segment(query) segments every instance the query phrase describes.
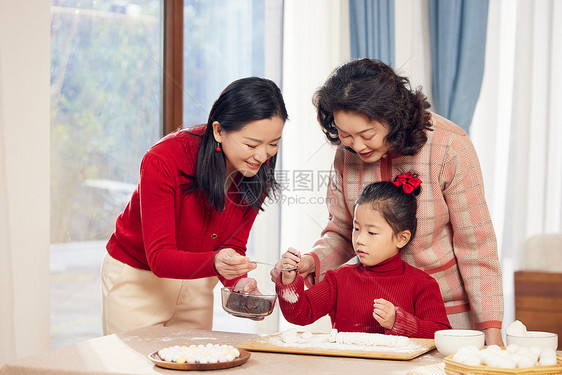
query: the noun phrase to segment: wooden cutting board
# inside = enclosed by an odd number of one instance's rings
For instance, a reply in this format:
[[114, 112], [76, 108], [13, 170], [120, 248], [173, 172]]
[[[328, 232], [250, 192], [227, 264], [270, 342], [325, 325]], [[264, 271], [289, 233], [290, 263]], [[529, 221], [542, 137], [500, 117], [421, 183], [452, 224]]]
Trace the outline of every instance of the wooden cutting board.
[[367, 346], [346, 344], [328, 343], [329, 334], [318, 333], [314, 333], [312, 338], [308, 340], [301, 339], [296, 343], [286, 344], [281, 339], [282, 332], [266, 336], [237, 345], [237, 347], [246, 350], [298, 354], [318, 355], [380, 359], [410, 360], [435, 348], [435, 344], [433, 339], [428, 339], [412, 338], [412, 344], [404, 348], [396, 348], [381, 346]]

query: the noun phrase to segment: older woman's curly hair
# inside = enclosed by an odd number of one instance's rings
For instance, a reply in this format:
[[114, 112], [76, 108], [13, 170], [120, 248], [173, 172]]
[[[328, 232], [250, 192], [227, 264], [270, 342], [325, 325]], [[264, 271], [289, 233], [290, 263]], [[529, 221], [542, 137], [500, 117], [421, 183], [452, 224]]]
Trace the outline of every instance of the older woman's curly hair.
[[339, 145], [340, 141], [334, 121], [334, 112], [345, 111], [364, 115], [371, 121], [378, 121], [388, 128], [389, 132], [386, 138], [390, 151], [402, 155], [415, 155], [427, 141], [426, 131], [431, 130], [431, 114], [428, 110], [430, 105], [420, 88], [412, 91], [408, 78], [397, 75], [392, 68], [378, 60], [366, 59], [358, 59], [347, 63], [337, 68], [321, 88], [317, 90], [313, 97], [313, 103], [317, 109], [317, 117], [322, 129], [329, 141], [333, 144]]

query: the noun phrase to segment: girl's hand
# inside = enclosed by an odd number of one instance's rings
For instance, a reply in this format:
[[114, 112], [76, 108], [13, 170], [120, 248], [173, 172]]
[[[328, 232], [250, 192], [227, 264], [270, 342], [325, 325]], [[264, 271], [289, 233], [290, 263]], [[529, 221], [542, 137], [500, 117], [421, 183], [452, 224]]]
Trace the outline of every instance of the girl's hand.
[[[297, 265], [299, 274], [305, 279], [305, 285], [310, 286], [314, 284], [315, 261], [313, 257], [309, 255], [305, 254], [301, 258]], [[270, 273], [272, 282], [276, 282], [278, 278], [280, 272], [279, 268], [287, 268], [283, 266], [283, 259], [279, 260], [276, 264], [277, 267], [272, 269]], [[293, 248], [289, 248], [287, 252], [300, 255], [299, 251]]]
[[242, 278], [235, 284], [234, 289], [235, 292], [241, 292], [255, 294], [261, 294], [258, 289], [256, 280], [252, 278]]
[[228, 248], [219, 250], [214, 259], [214, 266], [218, 274], [228, 280], [244, 275], [253, 270], [257, 267], [255, 263], [251, 263], [249, 258], [238, 254], [234, 249]]
[[373, 307], [373, 316], [375, 319], [383, 328], [390, 329], [393, 327], [395, 321], [396, 315], [396, 310], [394, 305], [390, 302], [386, 300], [382, 299], [375, 299]]
[[282, 284], [289, 284], [295, 280], [298, 267], [301, 257], [299, 252], [291, 247], [289, 250], [282, 255], [281, 263], [280, 267], [284, 269], [290, 269], [294, 268], [294, 270], [288, 271], [282, 271]]

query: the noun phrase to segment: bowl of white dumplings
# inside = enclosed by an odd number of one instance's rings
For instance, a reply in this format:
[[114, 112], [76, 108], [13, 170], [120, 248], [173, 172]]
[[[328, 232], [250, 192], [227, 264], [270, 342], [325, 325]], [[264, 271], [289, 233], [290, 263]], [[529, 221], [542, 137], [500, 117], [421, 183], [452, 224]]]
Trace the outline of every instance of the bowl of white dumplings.
[[434, 337], [437, 350], [442, 354], [446, 356], [456, 353], [459, 348], [466, 346], [473, 346], [480, 350], [484, 346], [485, 338], [483, 331], [463, 329], [448, 329], [444, 330], [436, 331]]
[[542, 349], [547, 348], [557, 350], [558, 344], [558, 336], [556, 333], [536, 331], [528, 331], [524, 333], [514, 334], [506, 334], [506, 339], [507, 345], [515, 344], [521, 347], [538, 347]]
[[507, 345], [513, 344], [522, 347], [537, 347], [542, 349], [547, 348], [556, 350], [558, 346], [558, 337], [557, 333], [536, 331], [527, 331], [527, 327], [523, 323], [518, 320], [516, 320], [509, 325], [506, 329], [506, 339]]

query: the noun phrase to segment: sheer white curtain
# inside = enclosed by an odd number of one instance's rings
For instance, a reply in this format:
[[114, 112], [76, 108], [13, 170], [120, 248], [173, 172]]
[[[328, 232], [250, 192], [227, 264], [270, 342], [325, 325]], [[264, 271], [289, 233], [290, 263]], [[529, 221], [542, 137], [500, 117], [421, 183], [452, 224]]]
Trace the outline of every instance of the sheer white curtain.
[[423, 92], [427, 95], [430, 102], [433, 103], [431, 85], [432, 79], [431, 68], [431, 57], [429, 27], [428, 0], [401, 0], [395, 2], [395, 69], [400, 74], [409, 77], [412, 87], [423, 86]]
[[[0, 286], [0, 328], [0, 366], [9, 360], [15, 358], [15, 350], [14, 345], [15, 341], [14, 322], [14, 306], [12, 264], [10, 241], [8, 205], [7, 188], [5, 183], [7, 178], [6, 169], [6, 155], [5, 134], [3, 117], [0, 115]], [[2, 51], [0, 48], [0, 63], [2, 60]], [[0, 103], [2, 103], [2, 92], [0, 92]], [[0, 87], [2, 87], [1, 75], [0, 77]]]
[[472, 126], [472, 137], [481, 159], [489, 194], [488, 198], [498, 238], [504, 276], [504, 291], [506, 304], [505, 323], [512, 322], [514, 317], [513, 272], [522, 268], [524, 243], [530, 237], [537, 234], [562, 232], [562, 136], [560, 108], [562, 104], [562, 96], [559, 91], [562, 84], [562, 4], [556, 0], [530, 1], [490, 0], [490, 6], [487, 54], [483, 89]]
[[[311, 101], [313, 93], [321, 86], [334, 68], [350, 59], [349, 32], [349, 10], [347, 1], [337, 0], [284, 0], [283, 92], [290, 120], [285, 127], [283, 136], [279, 176], [283, 189], [280, 205], [281, 220], [280, 253], [285, 252], [290, 247], [294, 247], [302, 252], [309, 250], [314, 242], [319, 236], [327, 221], [328, 215], [325, 203], [326, 184], [324, 179], [330, 171], [335, 149], [329, 145], [317, 122], [315, 110]], [[310, 329], [317, 331], [325, 329], [326, 325], [322, 322]], [[282, 321], [281, 330], [288, 326]]]
[[49, 348], [49, 136], [50, 132], [49, 109], [50, 102], [49, 83], [49, 68], [50, 2], [34, 0], [30, 2], [0, 1], [0, 8], [0, 327], [0, 365], [12, 359], [33, 354]]

